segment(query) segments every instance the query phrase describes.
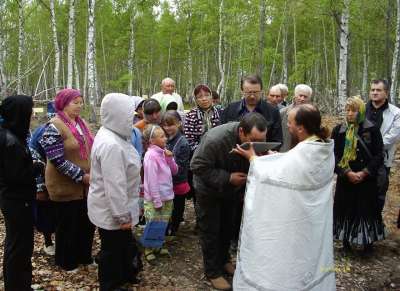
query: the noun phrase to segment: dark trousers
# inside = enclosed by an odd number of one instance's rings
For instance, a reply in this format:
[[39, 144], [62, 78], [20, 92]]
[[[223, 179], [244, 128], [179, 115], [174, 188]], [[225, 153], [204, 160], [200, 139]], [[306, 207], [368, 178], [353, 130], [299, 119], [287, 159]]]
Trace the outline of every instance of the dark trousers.
[[[378, 193], [378, 208], [380, 212], [382, 212], [385, 204], [386, 196], [388, 190], [388, 186], [387, 188], [382, 191], [383, 192]], [[391, 168], [390, 167], [386, 167], [386, 172], [388, 181], [389, 181], [390, 171]], [[386, 185], [389, 186], [389, 185], [390, 184]]]
[[137, 255], [137, 251], [134, 238], [131, 231], [127, 230], [107, 230], [99, 228], [99, 232], [101, 241], [101, 248], [98, 259], [98, 275], [101, 291], [106, 291], [113, 290], [128, 282], [136, 282], [136, 275], [138, 271], [135, 267], [134, 260]]
[[18, 291], [31, 290], [32, 274], [32, 268], [31, 259], [33, 251], [33, 214], [32, 203], [14, 200], [4, 200], [2, 202], [1, 208], [5, 222], [6, 232], [3, 261], [3, 266], [4, 286], [6, 291]]
[[174, 199], [173, 200], [173, 208], [170, 225], [169, 224], [168, 230], [169, 228], [169, 234], [174, 235], [175, 235], [179, 228], [180, 223], [184, 220], [183, 219], [185, 208], [186, 195], [175, 195]]
[[201, 249], [202, 248], [204, 268], [206, 276], [211, 279], [219, 277], [223, 274], [223, 265], [230, 261], [230, 256], [229, 251], [230, 245], [230, 241], [232, 237], [234, 200], [231, 198], [226, 199], [222, 198], [218, 198], [210, 194], [197, 193], [196, 206], [197, 221], [199, 229]]
[[94, 235], [95, 227], [89, 220], [87, 213], [87, 203], [86, 199], [79, 200], [64, 202], [55, 202], [56, 213], [57, 217], [56, 236], [56, 241], [55, 264], [66, 270], [71, 270], [77, 268], [79, 264], [89, 264], [93, 262], [92, 255], [92, 244]]

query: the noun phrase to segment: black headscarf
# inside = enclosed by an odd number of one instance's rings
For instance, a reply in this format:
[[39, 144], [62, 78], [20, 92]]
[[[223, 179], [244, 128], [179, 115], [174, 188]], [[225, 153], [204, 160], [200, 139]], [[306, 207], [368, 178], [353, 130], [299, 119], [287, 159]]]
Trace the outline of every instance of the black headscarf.
[[29, 132], [30, 121], [32, 113], [33, 103], [32, 97], [24, 95], [14, 95], [6, 98], [2, 103], [0, 107], [0, 114], [4, 120], [1, 126], [11, 131], [24, 144]]

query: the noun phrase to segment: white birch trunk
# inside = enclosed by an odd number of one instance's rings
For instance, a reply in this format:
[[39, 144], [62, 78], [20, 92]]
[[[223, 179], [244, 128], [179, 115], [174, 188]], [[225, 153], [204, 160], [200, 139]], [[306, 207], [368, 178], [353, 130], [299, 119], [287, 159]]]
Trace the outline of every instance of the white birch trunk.
[[74, 65], [75, 49], [75, 0], [70, 0], [69, 13], [69, 20], [68, 24], [69, 28], [68, 45], [68, 51], [67, 55], [68, 59], [67, 68], [67, 86], [68, 88], [72, 88], [73, 84], [73, 69]]
[[134, 62], [135, 56], [135, 26], [136, 8], [132, 7], [131, 17], [130, 22], [130, 42], [128, 60], [128, 70], [129, 76], [128, 93], [129, 95], [133, 95], [133, 79], [135, 66]]
[[54, 66], [53, 84], [54, 86], [56, 91], [58, 90], [59, 86], [59, 80], [60, 60], [60, 49], [58, 43], [57, 31], [55, 13], [54, 0], [50, 0], [50, 15], [51, 25], [53, 37], [53, 42], [55, 55]]
[[367, 46], [364, 42], [363, 47], [363, 67], [362, 84], [362, 88], [361, 93], [362, 91], [362, 97], [365, 99], [363, 100], [368, 100], [368, 63], [369, 47], [367, 43]]
[[22, 94], [22, 73], [23, 75], [22, 68], [22, 60], [24, 53], [24, 0], [20, 0], [18, 1], [19, 11], [19, 38], [18, 36], [19, 43], [18, 50], [17, 71], [17, 94]]
[[345, 106], [347, 95], [347, 76], [348, 54], [349, 30], [349, 4], [350, 0], [344, 0], [344, 6], [341, 17], [340, 24], [340, 51], [339, 60], [338, 87], [338, 97], [336, 109], [337, 113], [344, 113]]
[[80, 90], [80, 75], [77, 63], [76, 58], [74, 60], [74, 64], [75, 80], [75, 87], [76, 89]]
[[188, 24], [187, 39], [188, 59], [188, 88], [186, 91], [186, 96], [190, 96], [193, 89], [193, 73], [192, 52], [192, 2], [191, 0], [189, 1], [188, 18]]
[[390, 92], [390, 101], [392, 104], [396, 104], [397, 88], [397, 81], [398, 77], [397, 73], [398, 69], [399, 54], [400, 38], [400, 0], [397, 0], [397, 16], [396, 35], [396, 39], [394, 51], [393, 56], [392, 66], [391, 79], [392, 82]]
[[[0, 29], [0, 96], [1, 98], [5, 98], [6, 94], [6, 89], [7, 83], [6, 76], [4, 68], [6, 67], [4, 66], [5, 60], [5, 49], [6, 51], [5, 42], [5, 33], [3, 29]], [[5, 11], [3, 6], [4, 2], [1, 2], [0, 7], [1, 11]], [[2, 21], [2, 12], [0, 12], [0, 24]]]
[[259, 58], [258, 75], [262, 78], [264, 71], [264, 62], [265, 64], [264, 56], [265, 40], [266, 14], [266, 0], [260, 0], [260, 8], [259, 6], [260, 11], [259, 22], [260, 20], [259, 29]]
[[220, 97], [221, 101], [223, 101], [225, 96], [224, 97], [225, 91], [225, 61], [223, 57], [223, 10], [224, 0], [221, 0], [219, 10], [219, 35], [218, 56], [218, 63], [220, 75], [220, 81], [217, 88], [217, 91]]
[[91, 113], [90, 121], [95, 123], [97, 118], [96, 113], [97, 95], [96, 74], [96, 70], [95, 47], [95, 0], [88, 0], [88, 57], [87, 55], [88, 61], [88, 97], [90, 105]]

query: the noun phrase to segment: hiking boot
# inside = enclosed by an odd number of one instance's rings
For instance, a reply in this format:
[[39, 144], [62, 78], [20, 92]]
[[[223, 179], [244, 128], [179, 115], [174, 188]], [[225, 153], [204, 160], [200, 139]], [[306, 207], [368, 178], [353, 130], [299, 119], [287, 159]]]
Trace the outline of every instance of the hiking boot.
[[218, 290], [231, 290], [232, 287], [231, 286], [228, 282], [224, 277], [221, 276], [213, 279], [209, 279], [212, 285], [212, 287]]
[[235, 266], [230, 262], [226, 263], [224, 266], [224, 270], [227, 274], [232, 275], [234, 275], [235, 271]]

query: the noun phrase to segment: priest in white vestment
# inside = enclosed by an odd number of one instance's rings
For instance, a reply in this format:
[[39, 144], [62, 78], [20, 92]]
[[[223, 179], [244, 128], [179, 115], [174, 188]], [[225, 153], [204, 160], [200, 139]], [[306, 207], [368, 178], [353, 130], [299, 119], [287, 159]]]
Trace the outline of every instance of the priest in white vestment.
[[333, 216], [333, 204], [334, 146], [333, 141], [328, 139], [328, 131], [321, 127], [321, 115], [317, 108], [309, 104], [296, 107], [290, 112], [288, 118], [289, 133], [299, 143], [286, 153], [280, 153], [257, 157], [253, 149], [245, 150], [237, 146], [236, 153], [243, 155], [251, 161], [249, 170], [236, 269], [233, 282], [233, 290], [315, 290], [328, 291], [336, 289], [334, 268], [332, 224]]

